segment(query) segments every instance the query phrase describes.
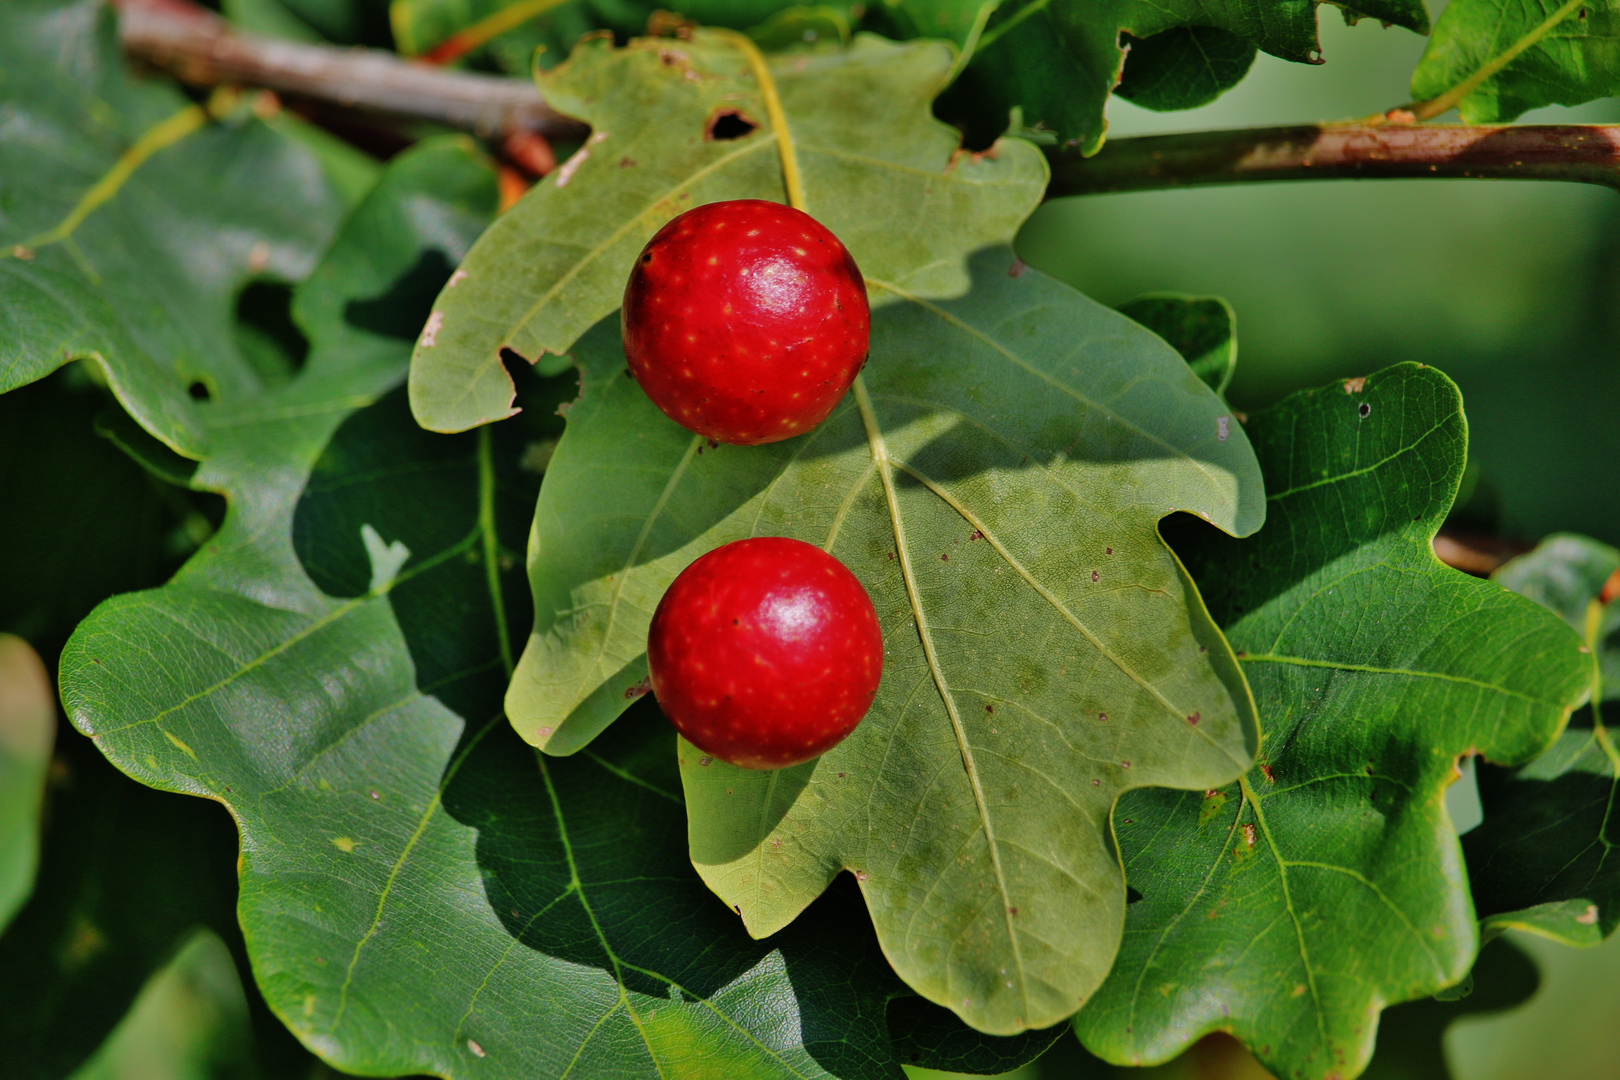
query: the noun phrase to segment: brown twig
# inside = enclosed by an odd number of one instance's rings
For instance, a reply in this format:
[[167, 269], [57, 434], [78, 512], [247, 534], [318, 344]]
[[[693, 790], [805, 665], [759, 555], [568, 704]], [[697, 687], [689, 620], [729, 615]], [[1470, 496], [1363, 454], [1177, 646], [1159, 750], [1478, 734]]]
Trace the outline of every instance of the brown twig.
[[1362, 123], [1212, 131], [1113, 139], [1093, 158], [1083, 158], [1071, 150], [1052, 150], [1051, 197], [1279, 180], [1324, 179], [1470, 178], [1579, 181], [1620, 189], [1620, 125], [1453, 126], [1379, 123]]
[[128, 55], [164, 69], [187, 82], [208, 86], [222, 84], [251, 86], [393, 116], [442, 124], [488, 136], [517, 131], [535, 131], [551, 139], [579, 139], [587, 132], [585, 126], [552, 110], [528, 80], [466, 72], [448, 71], [404, 60], [386, 51], [298, 43], [237, 32], [221, 18], [185, 0], [119, 0], [120, 38]]
[[1488, 536], [1442, 531], [1434, 539], [1433, 548], [1437, 557], [1451, 567], [1476, 576], [1487, 577], [1509, 560], [1532, 549], [1534, 544]]

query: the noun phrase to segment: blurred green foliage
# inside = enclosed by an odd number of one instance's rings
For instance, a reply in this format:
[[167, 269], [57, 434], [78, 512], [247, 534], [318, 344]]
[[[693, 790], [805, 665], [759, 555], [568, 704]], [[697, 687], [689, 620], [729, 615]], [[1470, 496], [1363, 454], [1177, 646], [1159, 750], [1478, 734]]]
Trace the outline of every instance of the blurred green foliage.
[[[1620, 501], [1611, 492], [1620, 446], [1620, 198], [1587, 185], [1480, 181], [1346, 181], [1242, 186], [1053, 200], [1025, 225], [1017, 245], [1023, 258], [1110, 305], [1161, 290], [1227, 298], [1236, 310], [1241, 359], [1228, 396], [1238, 409], [1254, 409], [1331, 378], [1358, 376], [1407, 359], [1439, 366], [1461, 386], [1470, 425], [1471, 464], [1479, 467], [1479, 497], [1498, 499], [1499, 519], [1470, 523], [1528, 539], [1557, 530], [1577, 530], [1614, 544], [1620, 540]], [[1365, 117], [1400, 104], [1425, 39], [1368, 19], [1353, 27], [1322, 18], [1323, 66], [1311, 68], [1260, 55], [1246, 81], [1211, 105], [1190, 112], [1151, 113], [1116, 98], [1109, 106], [1110, 136]], [[1525, 115], [1524, 122], [1620, 121], [1620, 102], [1610, 100], [1575, 109], [1551, 108]]]

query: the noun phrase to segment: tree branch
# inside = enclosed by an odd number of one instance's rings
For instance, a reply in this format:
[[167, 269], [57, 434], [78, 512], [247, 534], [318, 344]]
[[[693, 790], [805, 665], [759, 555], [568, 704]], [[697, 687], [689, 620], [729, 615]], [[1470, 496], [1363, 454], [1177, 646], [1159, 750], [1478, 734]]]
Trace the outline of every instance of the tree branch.
[[[1620, 189], [1620, 125], [1451, 126], [1374, 122], [1217, 131], [1115, 139], [1091, 159], [1069, 150], [1052, 150], [1050, 197], [1251, 182], [1300, 179], [1477, 178], [1579, 181]], [[550, 109], [528, 80], [438, 69], [385, 51], [296, 43], [235, 32], [227, 22], [187, 0], [118, 0], [122, 44], [130, 55], [199, 85], [231, 84], [269, 88], [284, 94], [407, 118], [445, 124], [487, 136], [527, 130], [563, 140], [583, 137], [585, 126]]]
[[1049, 150], [1052, 169], [1049, 197], [1163, 189], [1276, 180], [1329, 179], [1472, 178], [1579, 181], [1620, 189], [1620, 125], [1449, 126], [1382, 123], [1362, 123], [1213, 131], [1112, 139], [1092, 159], [1070, 150]]
[[191, 84], [252, 86], [398, 117], [444, 124], [486, 136], [522, 131], [535, 131], [549, 138], [582, 138], [587, 127], [550, 109], [529, 80], [439, 69], [402, 59], [386, 51], [297, 43], [236, 32], [225, 20], [185, 0], [119, 0], [119, 33], [124, 50], [132, 57], [162, 68]]

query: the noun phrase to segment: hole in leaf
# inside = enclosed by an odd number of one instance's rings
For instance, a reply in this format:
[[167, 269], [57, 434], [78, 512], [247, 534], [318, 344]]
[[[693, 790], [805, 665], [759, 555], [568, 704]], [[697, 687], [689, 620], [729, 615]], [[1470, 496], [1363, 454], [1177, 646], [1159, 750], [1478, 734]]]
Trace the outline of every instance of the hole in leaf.
[[1140, 891], [1133, 887], [1127, 886], [1127, 905], [1133, 904], [1145, 898]]
[[199, 379], [193, 381], [188, 387], [187, 391], [192, 400], [203, 401], [211, 401], [213, 396], [211, 390], [205, 382]]
[[758, 124], [739, 110], [733, 109], [719, 110], [712, 115], [705, 128], [705, 140], [710, 141], [725, 141], [743, 138], [757, 130]]
[[280, 386], [291, 380], [303, 367], [310, 349], [308, 340], [293, 320], [291, 313], [293, 289], [284, 282], [257, 280], [248, 282], [237, 297], [234, 339], [250, 365], [268, 387]]

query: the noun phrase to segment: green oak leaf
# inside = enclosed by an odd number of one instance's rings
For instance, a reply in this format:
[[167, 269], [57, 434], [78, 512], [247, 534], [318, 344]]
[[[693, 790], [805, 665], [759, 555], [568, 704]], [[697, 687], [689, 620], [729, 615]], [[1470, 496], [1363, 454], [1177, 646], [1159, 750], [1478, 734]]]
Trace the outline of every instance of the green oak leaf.
[[[639, 40], [620, 50], [601, 38], [582, 42], [568, 63], [540, 77], [542, 91], [555, 108], [588, 121], [594, 130], [585, 146], [499, 219], [479, 241], [437, 302], [413, 357], [409, 390], [414, 414], [429, 430], [458, 431], [512, 415], [513, 385], [501, 362], [506, 349], [539, 362], [543, 372], [563, 369], [559, 358], [588, 328], [619, 307], [631, 263], [647, 240], [670, 218], [695, 205], [734, 197], [786, 200], [777, 137], [793, 140], [811, 212], [846, 244], [865, 274], [929, 296], [951, 295], [966, 286], [960, 259], [967, 251], [1007, 238], [1040, 199], [1047, 177], [1045, 162], [1031, 145], [1008, 139], [989, 156], [958, 156], [959, 135], [931, 117], [930, 103], [950, 67], [949, 47], [937, 42], [896, 45], [865, 34], [848, 50], [833, 46], [779, 57], [770, 61], [790, 132], [772, 132], [758, 87], [740, 50], [722, 37], [700, 34], [693, 40]], [[712, 120], [736, 111], [757, 127], [737, 139], [708, 139]]]
[[32, 890], [39, 854], [39, 836], [45, 784], [56, 727], [54, 687], [38, 654], [22, 638], [0, 633], [0, 930], [4, 929]]
[[[1316, 0], [906, 0], [895, 3], [903, 33], [951, 37], [972, 56], [948, 100], [967, 115], [982, 133], [1003, 130], [1010, 108], [1019, 108], [1025, 126], [1043, 126], [1087, 156], [1101, 148], [1107, 126], [1103, 108], [1117, 84], [1151, 108], [1184, 108], [1204, 103], [1233, 85], [1246, 72], [1253, 47], [1288, 60], [1316, 63], [1320, 58], [1316, 27]], [[1429, 19], [1421, 0], [1379, 0], [1356, 4], [1357, 12], [1425, 34]], [[1139, 78], [1127, 53], [1132, 38], [1148, 44]]]
[[1136, 900], [1127, 912], [1124, 941], [1109, 980], [1074, 1021], [1084, 1044], [1106, 1059], [1130, 1064], [1164, 1061], [1205, 1032], [1225, 1029], [1238, 1037], [1280, 1078], [1355, 1076], [1369, 1061], [1380, 1008], [1445, 988], [1466, 976], [1479, 943], [1458, 841], [1443, 804], [1459, 755], [1479, 753], [1498, 763], [1523, 763], [1551, 744], [1590, 683], [1593, 662], [1564, 624], [1533, 602], [1440, 564], [1430, 545], [1456, 494], [1465, 461], [1466, 426], [1456, 385], [1434, 368], [1406, 363], [1373, 375], [1294, 395], [1246, 424], [1268, 482], [1269, 521], [1257, 538], [1239, 543], [1198, 528], [1180, 547], [1254, 688], [1265, 737], [1263, 758], [1239, 784], [1190, 794], [1140, 790], [1120, 800], [1113, 822]]
[[1174, 294], [1148, 294], [1119, 305], [1119, 311], [1159, 335], [1179, 353], [1196, 375], [1218, 394], [1224, 395], [1234, 375], [1237, 355], [1236, 316], [1229, 303], [1219, 297], [1193, 297]]
[[7, 136], [0, 140], [0, 171], [8, 180], [4, 220], [0, 222], [0, 302], [9, 330], [0, 344], [0, 392], [34, 381], [73, 358], [93, 358], [140, 425], [190, 458], [206, 453], [209, 409], [227, 409], [260, 393], [266, 382], [232, 337], [236, 294], [251, 277], [297, 280], [307, 274], [344, 208], [313, 151], [238, 108], [215, 120], [216, 109], [191, 104], [172, 83], [132, 79], [119, 56], [111, 9], [99, 0], [15, 0], [0, 6], [0, 65], [7, 83]]
[[[687, 862], [672, 733], [650, 708], [587, 754], [561, 762], [540, 759], [501, 718], [512, 634], [527, 622], [520, 550], [554, 418], [537, 407], [522, 422], [446, 440], [413, 425], [399, 381], [426, 305], [494, 209], [494, 177], [463, 140], [442, 140], [397, 157], [298, 295], [294, 310], [314, 345], [304, 372], [220, 426], [192, 483], [227, 493], [231, 510], [221, 530], [167, 587], [108, 600], [81, 625], [62, 656], [64, 698], [73, 721], [118, 767], [151, 786], [218, 800], [242, 830], [239, 914], [263, 997], [304, 1043], [338, 1068], [373, 1075], [428, 1072], [447, 1077], [739, 1076], [901, 1078], [892, 1045], [910, 1030], [886, 1008], [907, 994], [864, 929], [854, 889], [830, 896], [797, 928], [772, 943], [755, 943], [705, 889]], [[1041, 1052], [1055, 1032], [981, 1049], [1015, 1065]]]
[[1607, 0], [1456, 0], [1443, 10], [1410, 81], [1413, 98], [1421, 103], [1444, 95], [1467, 123], [1512, 121], [1530, 109], [1552, 104], [1571, 105], [1620, 94], [1620, 2]]
[[1573, 627], [1598, 659], [1598, 677], [1593, 683], [1591, 705], [1548, 752], [1517, 771], [1482, 766], [1477, 775], [1484, 820], [1463, 839], [1475, 903], [1487, 936], [1509, 928], [1525, 929], [1574, 946], [1596, 946], [1620, 924], [1620, 868], [1607, 861], [1620, 837], [1620, 824], [1613, 820], [1620, 784], [1620, 759], [1604, 704], [1613, 700], [1620, 685], [1620, 604], [1600, 602], [1605, 586], [1620, 570], [1620, 550], [1582, 536], [1562, 534], [1546, 538], [1535, 550], [1504, 565], [1492, 578], [1548, 607]]
[[1238, 35], [1215, 27], [1176, 26], [1143, 39], [1122, 38], [1122, 44], [1129, 46], [1129, 60], [1122, 70], [1120, 82], [1113, 93], [1141, 107], [1156, 111], [1177, 111], [1205, 106], [1239, 83], [1249, 71], [1258, 51], [1253, 43]]
[[791, 535], [827, 548], [853, 570], [873, 596], [887, 642], [884, 679], [870, 714], [846, 741], [814, 762], [776, 773], [741, 770], [681, 748], [693, 860], [708, 883], [757, 936], [783, 928], [845, 868], [859, 879], [886, 955], [911, 987], [992, 1034], [1048, 1026], [1073, 1012], [1107, 972], [1124, 912], [1124, 888], [1105, 822], [1118, 792], [1150, 783], [1203, 788], [1237, 775], [1254, 752], [1252, 707], [1230, 652], [1155, 525], [1182, 507], [1233, 533], [1251, 533], [1262, 521], [1259, 475], [1239, 426], [1216, 397], [1161, 340], [996, 248], [973, 256], [973, 286], [957, 299], [929, 300], [875, 277], [871, 360], [852, 394], [810, 435], [762, 447], [711, 446], [664, 418], [627, 375], [614, 319], [605, 320], [575, 346], [583, 384], [537, 506], [529, 562], [537, 622], [506, 703], [516, 729], [553, 754], [579, 751], [644, 689], [646, 630], [655, 604], [674, 576], [703, 551], [749, 535]]

